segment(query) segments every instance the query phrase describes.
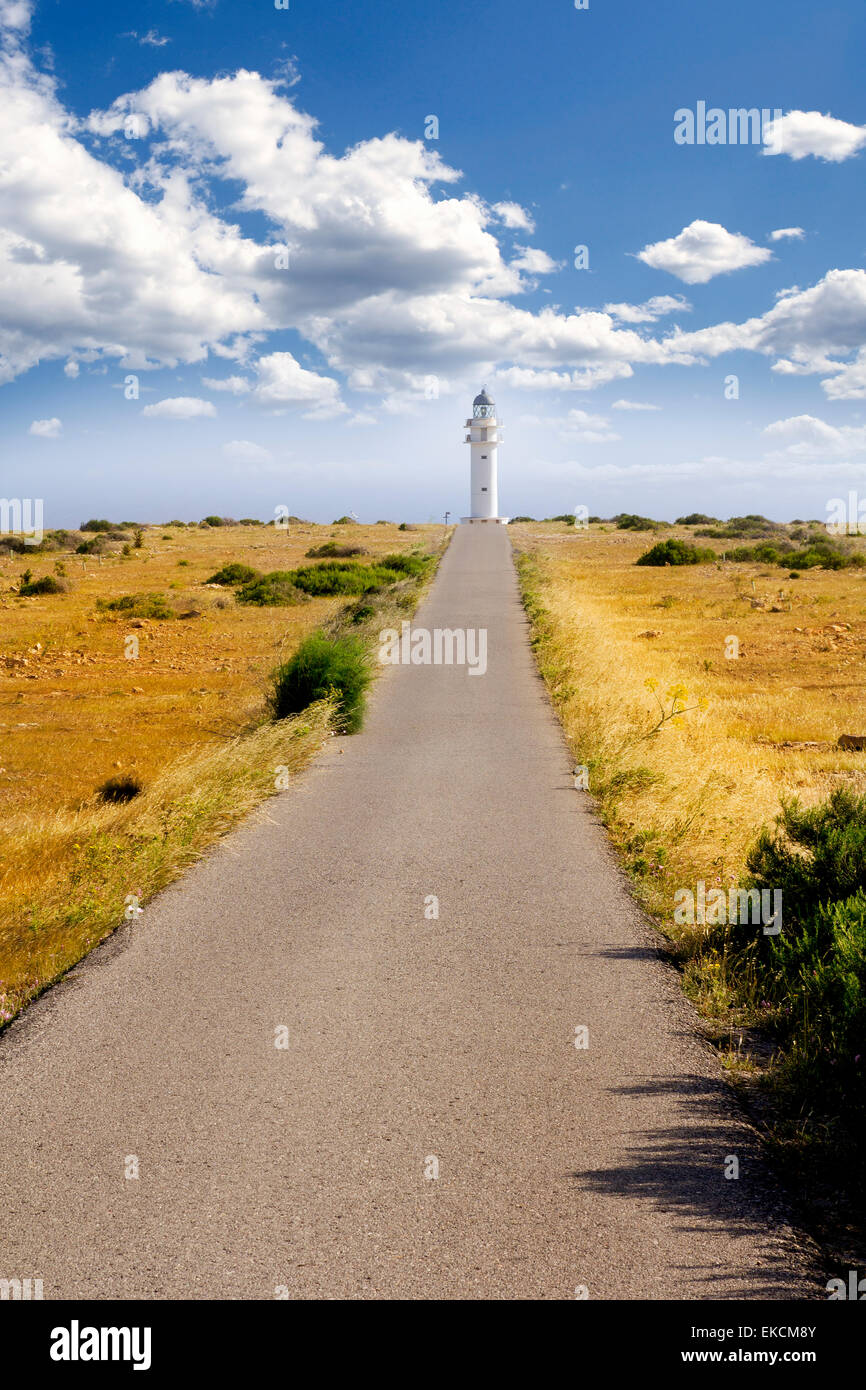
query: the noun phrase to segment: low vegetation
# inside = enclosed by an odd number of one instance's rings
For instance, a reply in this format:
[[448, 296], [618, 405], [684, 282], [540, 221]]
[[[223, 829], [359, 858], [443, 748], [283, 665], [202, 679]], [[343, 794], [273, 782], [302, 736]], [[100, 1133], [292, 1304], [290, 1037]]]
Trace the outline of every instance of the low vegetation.
[[[307, 550], [329, 541], [329, 529], [292, 518], [278, 527], [251, 520], [217, 525], [173, 521], [154, 526], [92, 519], [99, 529], [47, 531], [40, 546], [26, 546], [21, 537], [4, 537], [0, 552], [0, 737], [0, 1026], [123, 921], [128, 894], [143, 904], [276, 787], [276, 768], [297, 771], [343, 720], [338, 662], [320, 668], [332, 697], [274, 720], [272, 672], [285, 666], [310, 634], [353, 635], [364, 647], [369, 671], [374, 669], [378, 628], [411, 612], [434, 559], [399, 554], [402, 546], [439, 548], [443, 528], [414, 527], [410, 537], [391, 524], [353, 525], [353, 536], [391, 581], [372, 595], [307, 594], [291, 583], [291, 603], [236, 603], [231, 592], [302, 567]], [[31, 569], [27, 582], [38, 586], [33, 596], [20, 593], [22, 553]], [[87, 537], [100, 548], [93, 553], [75, 554]], [[195, 622], [164, 621], [194, 613]]]
[[[839, 542], [852, 564], [804, 566], [795, 584], [780, 587], [755, 539], [740, 563], [683, 564], [661, 578], [655, 565], [636, 568], [644, 542], [595, 527], [583, 531], [533, 525], [513, 532], [538, 663], [578, 763], [587, 768], [590, 791], [638, 895], [670, 939], [670, 951], [732, 1077], [803, 1196], [808, 1219], [840, 1257], [855, 1258], [856, 1196], [866, 1174], [866, 753], [850, 735], [866, 735], [866, 575], [857, 558], [866, 555], [866, 537]], [[777, 935], [741, 919], [705, 926], [676, 921], [677, 892], [714, 889], [782, 891], [782, 929]], [[772, 546], [832, 552], [810, 522], [773, 525]], [[759, 530], [762, 518], [742, 518], [733, 528]], [[687, 531], [668, 539], [691, 545]]]
[[342, 732], [349, 734], [357, 732], [363, 722], [365, 693], [373, 676], [367, 650], [360, 638], [341, 635], [329, 636], [322, 632], [314, 632], [305, 638], [293, 656], [274, 673], [271, 706], [274, 717], [278, 719], [300, 712], [318, 700], [333, 699], [337, 713], [337, 723]]
[[712, 562], [717, 558], [713, 549], [697, 547], [681, 538], [670, 538], [656, 544], [635, 561], [637, 565], [655, 567], [703, 564]]

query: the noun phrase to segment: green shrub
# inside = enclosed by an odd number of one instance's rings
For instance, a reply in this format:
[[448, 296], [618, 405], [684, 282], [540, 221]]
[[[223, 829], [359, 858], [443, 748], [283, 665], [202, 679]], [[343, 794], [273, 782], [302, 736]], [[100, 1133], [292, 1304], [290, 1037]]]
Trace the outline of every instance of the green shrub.
[[19, 596], [35, 596], [47, 594], [67, 593], [69, 585], [50, 574], [37, 579], [31, 579], [29, 569], [22, 575], [18, 590]]
[[330, 523], [333, 525], [342, 525], [355, 524], [355, 518], [345, 515]]
[[329, 637], [320, 632], [314, 632], [306, 637], [292, 657], [274, 672], [270, 703], [274, 717], [279, 719], [301, 711], [316, 701], [332, 695], [336, 697], [339, 726], [348, 734], [360, 729], [363, 720], [365, 693], [371, 679], [370, 661], [363, 644], [357, 637], [343, 636]]
[[678, 538], [671, 538], [663, 542], [659, 542], [637, 559], [636, 564], [647, 566], [685, 565], [711, 562], [716, 559], [715, 551], [707, 548], [698, 548]]
[[309, 601], [308, 595], [295, 583], [296, 573], [289, 571], [275, 571], [254, 577], [237, 590], [236, 597], [239, 603], [261, 606], [292, 606]]
[[623, 529], [639, 531], [657, 530], [663, 524], [652, 519], [635, 514], [618, 514], [613, 519], [618, 529]]
[[171, 619], [178, 616], [160, 593], [151, 592], [131, 595], [124, 595], [114, 599], [97, 599], [97, 610], [120, 613], [129, 618], [154, 619]]
[[853, 1133], [850, 1114], [863, 1108], [866, 1097], [863, 1080], [866, 1063], [866, 796], [856, 796], [846, 788], [837, 788], [826, 802], [804, 810], [795, 799], [784, 806], [774, 829], [764, 829], [749, 856], [750, 887], [782, 890], [782, 929], [777, 935], [752, 935], [751, 943], [742, 928], [728, 928], [733, 945], [746, 952], [765, 1006], [772, 1009], [772, 1026], [785, 1048], [783, 1071], [802, 1099], [836, 1124], [845, 1116]]
[[81, 525], [79, 529], [83, 532], [109, 532], [117, 529], [116, 524], [104, 519], [91, 519]]
[[697, 532], [698, 536], [720, 539], [756, 539], [776, 536], [785, 532], [785, 528], [782, 524], [774, 522], [759, 514], [750, 514], [745, 516], [732, 518], [725, 523]]
[[401, 577], [401, 572], [394, 568], [385, 566], [380, 562], [371, 566], [364, 566], [355, 561], [341, 561], [333, 560], [295, 570], [289, 576], [296, 586], [311, 595], [318, 596], [359, 594], [376, 590], [395, 582]]
[[718, 524], [718, 518], [713, 517], [699, 512], [695, 512], [682, 517], [678, 517], [675, 524], [680, 525], [705, 525]]
[[261, 577], [260, 573], [250, 566], [237, 562], [230, 562], [225, 565], [208, 579], [205, 583], [232, 586], [240, 584], [248, 584]]
[[847, 788], [838, 787], [826, 802], [804, 809], [795, 798], [784, 805], [773, 829], [765, 829], [759, 837], [747, 860], [754, 887], [783, 887], [785, 919], [803, 923], [821, 904], [847, 899], [860, 890], [866, 891], [866, 795], [858, 797]]
[[328, 541], [316, 547], [312, 547], [306, 553], [307, 558], [347, 558], [360, 555], [364, 555], [368, 553], [362, 546], [342, 545], [334, 541]]
[[432, 562], [432, 557], [427, 555], [398, 553], [385, 555], [379, 560], [375, 562], [377, 567], [383, 567], [387, 570], [396, 572], [403, 575], [417, 578], [426, 573]]

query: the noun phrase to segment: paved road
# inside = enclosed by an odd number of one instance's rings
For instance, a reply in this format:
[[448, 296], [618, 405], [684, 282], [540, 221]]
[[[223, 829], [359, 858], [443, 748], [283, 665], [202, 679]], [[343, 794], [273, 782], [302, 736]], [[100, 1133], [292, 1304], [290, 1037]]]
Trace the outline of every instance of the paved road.
[[[455, 665], [387, 667], [362, 735], [334, 741], [313, 767], [43, 999], [1, 1040], [0, 1277], [43, 1277], [45, 1298], [273, 1298], [280, 1287], [293, 1298], [562, 1299], [583, 1285], [591, 1298], [787, 1298], [816, 1293], [778, 1198], [669, 968], [662, 964], [584, 795], [573, 787], [569, 757], [532, 661], [506, 533], [498, 528], [460, 528], [414, 625], [488, 629], [488, 671], [478, 677]], [[741, 1177], [725, 1180], [725, 1157], [739, 1158]], [[578, 1026], [589, 1028], [589, 1049], [573, 1046]], [[424, 916], [429, 895], [439, 898], [439, 920]], [[139, 1178], [125, 1177], [128, 1155], [138, 1159]], [[274, 1046], [280, 1025], [288, 1027], [288, 1048]]]

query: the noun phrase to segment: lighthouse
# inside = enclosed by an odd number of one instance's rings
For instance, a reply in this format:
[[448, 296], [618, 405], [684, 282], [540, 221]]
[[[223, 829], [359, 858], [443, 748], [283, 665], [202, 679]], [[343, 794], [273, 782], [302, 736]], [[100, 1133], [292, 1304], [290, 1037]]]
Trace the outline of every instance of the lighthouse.
[[501, 441], [499, 425], [497, 421], [495, 402], [485, 389], [474, 399], [472, 417], [466, 421], [467, 433], [464, 440], [471, 448], [471, 514], [460, 519], [465, 523], [491, 522], [505, 524], [509, 519], [499, 515], [497, 461], [498, 445]]

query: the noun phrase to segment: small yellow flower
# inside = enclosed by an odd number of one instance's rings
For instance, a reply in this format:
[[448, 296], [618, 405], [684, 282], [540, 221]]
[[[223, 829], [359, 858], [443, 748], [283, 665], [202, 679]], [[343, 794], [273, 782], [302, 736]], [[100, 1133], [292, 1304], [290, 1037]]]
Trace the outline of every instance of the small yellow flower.
[[654, 693], [657, 690], [659, 683], [656, 678], [647, 678], [644, 683], [647, 690]]

